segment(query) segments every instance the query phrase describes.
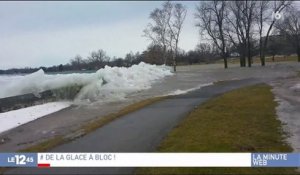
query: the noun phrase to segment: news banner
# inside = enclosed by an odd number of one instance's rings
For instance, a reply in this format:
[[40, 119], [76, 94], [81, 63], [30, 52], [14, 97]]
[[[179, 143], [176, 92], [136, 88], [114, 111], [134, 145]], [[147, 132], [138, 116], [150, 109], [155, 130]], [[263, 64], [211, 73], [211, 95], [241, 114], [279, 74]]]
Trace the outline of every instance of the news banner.
[[42, 168], [57, 167], [300, 167], [300, 153], [0, 153], [0, 167], [38, 167]]

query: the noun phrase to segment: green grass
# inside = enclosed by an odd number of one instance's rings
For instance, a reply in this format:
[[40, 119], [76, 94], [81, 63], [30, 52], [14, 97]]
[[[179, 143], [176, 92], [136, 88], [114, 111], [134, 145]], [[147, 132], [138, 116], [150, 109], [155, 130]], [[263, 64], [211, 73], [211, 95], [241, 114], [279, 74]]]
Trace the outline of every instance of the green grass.
[[55, 147], [56, 146], [66, 143], [68, 140], [64, 139], [63, 136], [59, 135], [57, 136], [55, 136], [42, 142], [29, 147], [18, 151], [19, 152], [44, 152], [50, 149]]
[[[158, 148], [158, 152], [292, 152], [291, 148], [284, 140], [286, 136], [281, 127], [281, 122], [277, 119], [275, 111], [276, 103], [268, 85], [262, 84], [231, 91], [208, 101], [200, 106], [192, 112], [175, 128], [171, 131]], [[135, 172], [138, 174], [296, 174], [294, 168], [140, 168]]]

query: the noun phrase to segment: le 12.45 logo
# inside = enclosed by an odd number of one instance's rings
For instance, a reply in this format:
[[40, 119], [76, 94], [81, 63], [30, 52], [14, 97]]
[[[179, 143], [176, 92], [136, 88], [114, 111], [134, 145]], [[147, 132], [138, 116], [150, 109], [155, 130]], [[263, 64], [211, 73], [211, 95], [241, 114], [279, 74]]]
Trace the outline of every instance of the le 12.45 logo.
[[34, 161], [34, 157], [32, 156], [28, 156], [21, 154], [20, 155], [18, 154], [15, 155], [11, 157], [8, 157], [8, 163], [15, 163], [17, 165], [26, 165], [28, 163], [33, 163]]

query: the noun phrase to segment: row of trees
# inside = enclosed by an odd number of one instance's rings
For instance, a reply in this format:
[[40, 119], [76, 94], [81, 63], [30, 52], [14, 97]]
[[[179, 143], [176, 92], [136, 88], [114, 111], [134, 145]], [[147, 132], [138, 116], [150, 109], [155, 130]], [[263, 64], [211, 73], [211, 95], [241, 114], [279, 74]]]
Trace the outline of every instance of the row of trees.
[[138, 52], [134, 54], [133, 52], [127, 53], [125, 57], [123, 58], [112, 57], [112, 58], [108, 56], [104, 50], [100, 49], [99, 50], [91, 52], [89, 56], [85, 59], [80, 56], [81, 55], [77, 55], [72, 59], [71, 59], [70, 63], [65, 66], [66, 67], [70, 66], [69, 67], [73, 70], [97, 70], [101, 68], [104, 68], [106, 65], [111, 66], [124, 67], [128, 67], [134, 64], [138, 64], [141, 60], [141, 56], [139, 52]]
[[[276, 53], [274, 49], [279, 47], [278, 42], [276, 44], [273, 42], [269, 44], [269, 39], [271, 35], [276, 35], [280, 38], [284, 36], [284, 40], [292, 43], [291, 47], [293, 47], [298, 56], [298, 61], [300, 61], [299, 21], [300, 15], [299, 9], [292, 6], [292, 1], [283, 0], [277, 1], [252, 1], [250, 0], [238, 1], [213, 0], [213, 1], [200, 2], [196, 8], [195, 19], [200, 32], [201, 38], [215, 47], [213, 59], [217, 55], [224, 60], [224, 68], [228, 67], [227, 59], [231, 54], [231, 52], [236, 52], [240, 58], [240, 66], [245, 67], [247, 63], [250, 68], [253, 62], [252, 57], [258, 54], [260, 58], [262, 67], [265, 65], [265, 56], [271, 52]], [[144, 31], [144, 36], [151, 40], [151, 45], [156, 47], [157, 51], [159, 46], [161, 51], [161, 61], [165, 64], [173, 64], [174, 68], [176, 72], [176, 60], [178, 56], [178, 45], [180, 33], [182, 29], [185, 18], [187, 12], [186, 7], [179, 3], [168, 2], [162, 3], [162, 7], [154, 9], [150, 14], [151, 21]]]
[[[142, 61], [146, 63], [159, 65], [164, 64], [163, 60], [161, 59], [161, 55], [163, 55], [163, 49], [158, 45], [150, 45], [146, 50], [141, 53], [137, 52], [137, 53], [128, 52], [124, 58], [116, 57], [110, 57], [106, 54], [104, 50], [99, 50], [91, 53], [89, 57], [83, 58], [80, 55], [76, 55], [68, 64], [62, 64], [49, 67], [27, 68], [12, 69], [4, 70], [0, 70], [0, 74], [28, 73], [36, 72], [38, 69], [42, 69], [46, 72], [52, 72], [75, 71], [93, 71], [102, 68], [106, 65], [114, 67], [114, 66], [121, 67], [128, 67], [134, 64], [138, 64]], [[218, 49], [215, 45], [207, 43], [201, 43], [196, 46], [194, 50], [186, 52], [184, 50], [178, 49], [178, 53], [176, 59], [178, 64], [185, 65], [189, 64], [208, 63], [212, 63], [220, 59], [221, 59]], [[294, 52], [291, 47], [292, 44], [287, 41], [282, 37], [270, 36], [270, 43], [267, 48], [267, 53], [271, 55], [281, 54], [288, 55]], [[169, 50], [166, 55], [167, 59], [166, 65], [172, 65], [172, 55]], [[236, 52], [234, 48], [230, 48], [227, 53], [228, 54], [232, 53]], [[256, 48], [252, 51], [256, 54], [260, 53], [259, 52], [259, 48]], [[90, 58], [106, 58], [102, 59], [95, 60]], [[237, 55], [233, 54], [230, 57]], [[106, 55], [102, 56], [99, 55]]]
[[[156, 64], [160, 65], [165, 63], [164, 62], [161, 58], [161, 55], [163, 55], [163, 50], [160, 46], [156, 45], [150, 45], [146, 50], [141, 53], [137, 52], [136, 53], [130, 52], [126, 54], [124, 58], [118, 57], [112, 57], [108, 56], [104, 50], [100, 49], [96, 51], [91, 52], [90, 55], [85, 58], [81, 57], [83, 56], [77, 55], [71, 59], [69, 63], [63, 65], [63, 64], [47, 67], [30, 68], [30, 67], [25, 68], [2, 70], [0, 70], [0, 74], [28, 73], [36, 72], [38, 69], [42, 69], [46, 72], [52, 72], [75, 71], [92, 71], [97, 70], [106, 66], [107, 65], [113, 67], [129, 67], [135, 64], [139, 64], [141, 62], [152, 64]], [[177, 57], [177, 61], [182, 64], [209, 63], [218, 60], [218, 55], [216, 54], [216, 50], [212, 45], [208, 44], [200, 44], [195, 48], [197, 49], [186, 52], [182, 50], [178, 49]], [[166, 55], [168, 62], [165, 64], [172, 65], [172, 54], [169, 50]]]
[[[159, 45], [150, 45], [146, 50], [141, 53], [137, 52], [137, 53], [130, 52], [126, 54], [124, 58], [109, 57], [104, 50], [100, 49], [97, 51], [91, 52], [90, 56], [84, 59], [80, 55], [76, 55], [73, 59], [71, 59], [69, 64], [64, 65], [64, 70], [97, 70], [106, 66], [106, 65], [114, 67], [114, 66], [121, 67], [129, 67], [135, 64], [139, 64], [141, 62], [145, 62], [145, 63], [161, 65], [162, 64], [172, 65], [174, 58], [174, 53], [171, 49], [166, 51]], [[208, 63], [215, 61], [220, 58], [217, 53], [217, 49], [212, 45], [203, 43], [196, 46], [195, 50], [193, 50], [186, 52], [180, 49], [177, 49], [176, 58], [177, 62], [183, 64]], [[162, 59], [162, 55], [164, 55], [165, 59]], [[50, 70], [49, 68], [45, 70]]]
[[279, 1], [252, 1], [248, 0], [242, 1], [234, 1], [214, 0], [216, 1], [204, 2], [200, 2], [195, 15], [197, 22], [197, 26], [200, 30], [203, 39], [206, 39], [215, 45], [220, 56], [224, 61], [224, 68], [228, 67], [227, 61], [229, 49], [236, 50], [240, 57], [240, 66], [245, 67], [247, 62], [250, 68], [252, 63], [252, 58], [255, 54], [254, 52], [256, 45], [255, 44], [258, 39], [259, 42], [258, 46], [259, 48], [259, 56], [261, 61], [261, 65], [265, 66], [265, 57], [268, 45], [269, 37], [271, 33], [275, 34], [276, 33], [283, 34], [292, 42], [298, 56], [298, 61], [300, 61], [299, 37], [300, 33], [300, 19], [299, 10], [292, 6], [291, 7], [292, 1], [281, 0]]
[[[84, 70], [96, 70], [102, 68], [106, 65], [113, 66], [123, 66], [127, 67], [142, 61], [151, 64], [162, 64], [173, 65], [175, 72], [177, 63], [184, 64], [191, 64], [203, 62], [208, 63], [213, 62], [218, 59], [223, 59], [225, 68], [229, 67], [227, 61], [230, 56], [234, 55], [239, 57], [241, 67], [245, 67], [247, 63], [250, 68], [252, 61], [252, 57], [258, 55], [261, 61], [261, 65], [265, 66], [265, 55], [285, 54], [298, 53], [298, 61], [300, 61], [300, 10], [293, 6], [291, 1], [284, 0], [276, 1], [236, 1], [214, 0], [215, 1], [200, 2], [196, 8], [195, 18], [196, 22], [196, 26], [199, 30], [203, 42], [197, 45], [195, 49], [187, 52], [185, 52], [178, 47], [181, 33], [187, 12], [186, 7], [179, 3], [175, 3], [168, 1], [163, 3], [161, 7], [153, 10], [150, 14], [151, 21], [143, 32], [143, 36], [149, 39], [151, 43], [147, 49], [141, 53], [128, 53], [124, 58], [116, 57], [109, 57], [104, 50], [100, 49], [92, 52], [86, 59], [79, 55], [75, 56], [68, 64], [49, 67], [39, 67], [48, 72]], [[11, 73], [30, 73], [35, 71], [39, 68], [26, 68], [22, 69], [18, 69], [0, 70], [0, 74]]]

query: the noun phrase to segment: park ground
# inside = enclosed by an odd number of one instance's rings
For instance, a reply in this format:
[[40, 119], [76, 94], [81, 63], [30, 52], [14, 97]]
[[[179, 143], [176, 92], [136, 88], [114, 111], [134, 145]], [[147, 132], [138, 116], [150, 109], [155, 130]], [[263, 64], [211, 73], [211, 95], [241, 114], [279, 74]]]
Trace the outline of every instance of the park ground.
[[[66, 109], [48, 116], [40, 120], [28, 123], [0, 136], [8, 138], [10, 142], [0, 145], [0, 149], [11, 151], [48, 151], [60, 145], [67, 145], [70, 140], [79, 140], [112, 123], [121, 119], [125, 116], [167, 99], [166, 94], [177, 89], [188, 89], [199, 85], [213, 82], [216, 85], [236, 80], [255, 79], [262, 84], [247, 87], [227, 92], [212, 98], [200, 105], [190, 113], [185, 115], [182, 122], [178, 122], [160, 143], [156, 151], [165, 152], [285, 152], [298, 151], [300, 142], [298, 136], [300, 123], [297, 117], [300, 113], [298, 97], [300, 93], [291, 89], [295, 84], [299, 83], [299, 64], [295, 62], [277, 62], [268, 64], [265, 68], [258, 66], [250, 68], [240, 68], [235, 64], [227, 70], [222, 69], [222, 64], [180, 66], [177, 74], [155, 85], [149, 90], [132, 96], [132, 103], [118, 103], [116, 108], [101, 108], [102, 114], [99, 118], [99, 106]], [[158, 174], [164, 173], [187, 174], [211, 173], [216, 174], [223, 172], [230, 172], [248, 174], [258, 173], [267, 174], [291, 174], [296, 173], [294, 169], [273, 169], [249, 169], [245, 168], [237, 169], [206, 168], [202, 169], [196, 168], [192, 169], [182, 168], [175, 169], [159, 168], [150, 169], [146, 168], [135, 171], [139, 174], [149, 173]], [[32, 131], [41, 126], [50, 127], [43, 130], [55, 131], [56, 135], [43, 135], [39, 129], [33, 133], [43, 139], [31, 141], [32, 133], [25, 131]], [[61, 122], [61, 117], [70, 114], [76, 114], [68, 124]], [[81, 120], [82, 114], [93, 116], [87, 120]], [[68, 126], [79, 122], [79, 125], [73, 126], [71, 135]], [[284, 110], [287, 102], [290, 110]], [[56, 123], [49, 126], [49, 121]], [[296, 127], [288, 127], [296, 123]], [[141, 101], [143, 103], [135, 103]]]

